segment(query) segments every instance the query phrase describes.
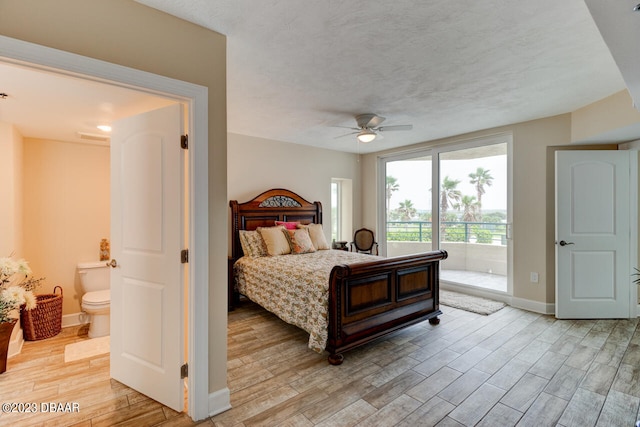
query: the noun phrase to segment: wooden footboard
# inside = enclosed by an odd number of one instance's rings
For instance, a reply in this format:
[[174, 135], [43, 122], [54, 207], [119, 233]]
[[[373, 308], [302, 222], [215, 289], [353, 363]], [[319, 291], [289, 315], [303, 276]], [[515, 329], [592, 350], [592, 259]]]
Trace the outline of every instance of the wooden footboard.
[[342, 363], [343, 357], [341, 353], [389, 333], [405, 327], [428, 319], [433, 325], [439, 322], [438, 315], [442, 314], [439, 308], [439, 261], [447, 258], [447, 251], [434, 251], [427, 253], [373, 260], [369, 262], [333, 267], [330, 277], [329, 300], [329, 337], [326, 349], [329, 353], [329, 363], [336, 365]]

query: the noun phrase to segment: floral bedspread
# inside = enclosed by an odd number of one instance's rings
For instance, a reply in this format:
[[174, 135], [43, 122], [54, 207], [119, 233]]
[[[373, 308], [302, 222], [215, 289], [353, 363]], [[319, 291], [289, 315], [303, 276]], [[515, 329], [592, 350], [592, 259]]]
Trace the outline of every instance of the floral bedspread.
[[235, 286], [239, 292], [285, 321], [302, 329], [310, 334], [309, 348], [320, 353], [325, 349], [328, 335], [328, 296], [330, 272], [335, 265], [346, 264], [374, 260], [375, 256], [338, 250], [321, 250], [316, 252], [304, 254], [271, 256], [254, 258], [243, 257], [234, 264]]

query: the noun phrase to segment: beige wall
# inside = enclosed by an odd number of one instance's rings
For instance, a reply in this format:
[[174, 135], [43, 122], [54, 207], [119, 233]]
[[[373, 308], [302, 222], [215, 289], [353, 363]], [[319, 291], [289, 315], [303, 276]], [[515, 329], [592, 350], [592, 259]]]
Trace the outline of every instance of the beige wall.
[[209, 232], [210, 238], [209, 281], [209, 389], [211, 393], [226, 388], [226, 335], [227, 313], [226, 309], [227, 241], [216, 236], [226, 235], [228, 212], [226, 173], [226, 38], [221, 35], [129, 0], [60, 0], [52, 1], [30, 0], [0, 0], [0, 34], [9, 37], [129, 67], [208, 87], [209, 165]]
[[640, 124], [640, 111], [633, 107], [633, 101], [627, 90], [623, 90], [610, 96], [581, 108], [571, 113], [572, 129], [571, 141], [581, 141], [589, 138], [593, 138], [613, 130], [622, 129]]
[[[547, 163], [547, 146], [568, 145], [571, 137], [571, 123], [569, 114], [508, 126], [513, 132], [513, 240], [514, 244], [513, 259], [513, 297], [543, 303], [553, 303], [555, 298], [555, 265], [548, 265], [554, 259], [548, 257], [549, 251], [556, 252], [553, 243], [555, 227], [553, 217], [547, 216], [548, 208], [554, 197], [553, 189], [550, 194], [547, 187], [549, 174], [553, 177], [553, 163]], [[539, 283], [530, 283], [530, 272], [538, 272]]]
[[[247, 201], [261, 193], [272, 188], [285, 188], [294, 192], [310, 201], [321, 201], [323, 208], [323, 224], [330, 224], [330, 184], [332, 178], [351, 179], [353, 184], [354, 206], [352, 217], [359, 220], [360, 216], [360, 165], [357, 154], [346, 153], [271, 140], [234, 134], [228, 134], [228, 196], [230, 200]], [[324, 230], [328, 240], [330, 237], [330, 228], [325, 225]]]
[[7, 257], [11, 255], [16, 259], [24, 258], [22, 231], [22, 214], [24, 195], [22, 188], [22, 170], [23, 140], [21, 135], [13, 125], [0, 122], [0, 202], [1, 206], [0, 211], [0, 257]]
[[24, 193], [28, 195], [24, 202], [24, 246], [25, 258], [29, 261], [35, 276], [46, 277], [45, 284], [39, 289], [39, 293], [51, 293], [55, 285], [63, 287], [63, 315], [81, 312], [82, 291], [76, 269], [77, 262], [99, 261], [99, 243], [102, 238], [109, 238], [110, 231], [110, 149], [104, 146], [25, 138], [24, 145]]

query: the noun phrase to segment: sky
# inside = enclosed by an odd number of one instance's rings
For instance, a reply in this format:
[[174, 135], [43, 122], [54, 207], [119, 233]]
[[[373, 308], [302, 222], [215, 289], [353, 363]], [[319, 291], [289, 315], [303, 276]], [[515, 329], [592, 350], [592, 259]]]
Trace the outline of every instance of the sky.
[[[506, 155], [497, 156], [463, 160], [441, 160], [441, 177], [447, 176], [452, 179], [461, 181], [457, 188], [462, 191], [462, 195], [477, 196], [475, 188], [470, 182], [469, 173], [474, 173], [479, 166], [489, 170], [493, 180], [492, 186], [485, 186], [485, 193], [482, 197], [482, 211], [499, 209], [507, 211], [507, 168]], [[387, 176], [394, 176], [400, 189], [392, 194], [390, 209], [396, 209], [400, 203], [407, 199], [411, 200], [416, 210], [431, 210], [431, 166], [431, 162], [423, 160], [405, 160], [387, 163]]]

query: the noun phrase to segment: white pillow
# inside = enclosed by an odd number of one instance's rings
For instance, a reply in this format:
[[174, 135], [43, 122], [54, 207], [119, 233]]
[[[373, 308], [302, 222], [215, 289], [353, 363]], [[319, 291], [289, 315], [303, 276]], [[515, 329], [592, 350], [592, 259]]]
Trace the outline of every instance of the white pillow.
[[273, 227], [258, 227], [257, 229], [264, 241], [266, 246], [268, 255], [272, 256], [277, 255], [282, 255], [291, 253], [289, 242], [283, 231], [286, 228], [282, 226], [277, 226]]
[[322, 224], [312, 224], [304, 225], [300, 224], [302, 225], [298, 225], [298, 228], [307, 228], [309, 232], [311, 239], [312, 243], [316, 250], [326, 250], [331, 249], [326, 240], [323, 230]]

